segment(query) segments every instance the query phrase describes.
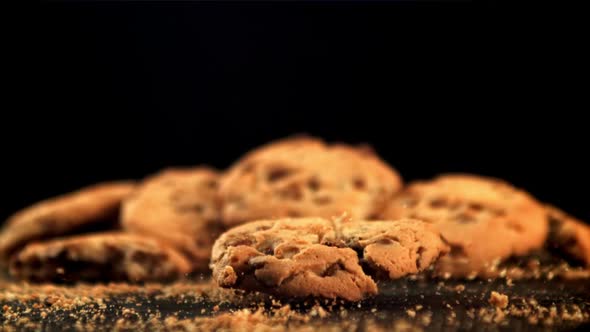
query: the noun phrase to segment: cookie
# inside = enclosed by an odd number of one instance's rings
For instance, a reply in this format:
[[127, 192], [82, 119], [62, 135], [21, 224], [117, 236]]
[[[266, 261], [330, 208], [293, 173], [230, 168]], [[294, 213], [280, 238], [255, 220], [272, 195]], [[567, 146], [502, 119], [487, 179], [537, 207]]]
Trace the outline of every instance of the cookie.
[[548, 241], [548, 247], [551, 249], [556, 249], [571, 258], [587, 266], [590, 266], [590, 226], [579, 220], [552, 206], [548, 206], [547, 209], [550, 229]]
[[77, 232], [100, 229], [108, 229], [113, 227], [117, 220], [121, 201], [135, 189], [134, 183], [122, 181], [103, 183], [87, 187], [77, 191], [37, 203], [15, 214], [8, 219], [0, 235], [0, 262], [5, 264], [13, 253], [28, 242]]
[[175, 279], [188, 272], [190, 268], [190, 263], [185, 257], [170, 247], [152, 238], [119, 232], [105, 232], [54, 239], [46, 242], [36, 242], [29, 244], [11, 258], [9, 270], [10, 274], [16, 278], [39, 282], [112, 281], [129, 281], [133, 282], [148, 281], [163, 281]]
[[218, 182], [218, 175], [216, 171], [202, 167], [188, 168], [167, 169], [146, 179], [139, 185], [137, 190], [125, 200], [122, 206], [121, 221], [124, 230], [133, 233], [152, 236], [167, 242], [191, 259], [193, 271], [207, 271], [213, 242], [221, 232], [220, 210], [216, 201], [216, 197]]
[[229, 227], [253, 220], [269, 218], [290, 217], [334, 217], [346, 212], [354, 219], [372, 219], [383, 209], [387, 199], [402, 187], [400, 175], [367, 149], [340, 144], [329, 145], [318, 139], [312, 138], [291, 138], [269, 144], [250, 152], [235, 164], [230, 169], [220, 182], [220, 196], [223, 202], [222, 221]]
[[377, 293], [377, 286], [373, 278], [393, 279], [420, 272], [429, 267], [447, 248], [436, 231], [432, 230], [425, 223], [415, 220], [381, 221], [355, 221], [336, 219], [329, 220], [321, 218], [297, 218], [257, 221], [238, 226], [222, 234], [213, 247], [211, 265], [214, 280], [222, 287], [239, 288], [252, 291], [260, 291], [287, 297], [302, 297], [311, 296], [329, 298], [339, 298], [355, 301]]
[[451, 247], [451, 253], [437, 262], [437, 274], [442, 275], [459, 277], [482, 276], [494, 269], [499, 262], [513, 255], [523, 255], [535, 249], [542, 247], [548, 232], [548, 227], [543, 206], [527, 193], [500, 180], [472, 175], [449, 174], [440, 176], [430, 181], [419, 181], [412, 183], [393, 199], [381, 217], [386, 219], [415, 218], [429, 222], [436, 226]]

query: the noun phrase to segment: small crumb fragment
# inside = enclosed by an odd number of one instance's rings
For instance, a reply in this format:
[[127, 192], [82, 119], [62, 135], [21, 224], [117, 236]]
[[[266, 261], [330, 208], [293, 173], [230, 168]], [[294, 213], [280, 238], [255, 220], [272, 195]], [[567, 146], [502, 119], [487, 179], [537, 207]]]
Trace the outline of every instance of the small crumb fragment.
[[495, 291], [492, 291], [489, 299], [489, 303], [500, 309], [504, 309], [508, 306], [509, 300], [508, 296], [504, 294], [499, 293]]

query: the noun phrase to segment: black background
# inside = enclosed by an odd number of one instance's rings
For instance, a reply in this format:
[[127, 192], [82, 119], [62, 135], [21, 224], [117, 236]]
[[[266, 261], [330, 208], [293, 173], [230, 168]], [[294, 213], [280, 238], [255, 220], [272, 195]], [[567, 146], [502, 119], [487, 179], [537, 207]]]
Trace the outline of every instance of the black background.
[[210, 164], [223, 169], [247, 150], [272, 139], [305, 132], [331, 140], [370, 144], [408, 180], [431, 177], [440, 172], [470, 172], [503, 178], [534, 193], [541, 200], [551, 202], [581, 218], [590, 220], [587, 196], [589, 186], [587, 122], [570, 111], [588, 110], [581, 69], [584, 62], [583, 43], [574, 35], [576, 20], [556, 21], [558, 13], [542, 18], [532, 9], [499, 8], [495, 3], [447, 2], [389, 3], [156, 3], [41, 3], [27, 11], [27, 22], [15, 23], [9, 33], [15, 60], [4, 63], [15, 75], [6, 104], [2, 113], [3, 182], [0, 218], [40, 199], [103, 180], [141, 177], [170, 165]]

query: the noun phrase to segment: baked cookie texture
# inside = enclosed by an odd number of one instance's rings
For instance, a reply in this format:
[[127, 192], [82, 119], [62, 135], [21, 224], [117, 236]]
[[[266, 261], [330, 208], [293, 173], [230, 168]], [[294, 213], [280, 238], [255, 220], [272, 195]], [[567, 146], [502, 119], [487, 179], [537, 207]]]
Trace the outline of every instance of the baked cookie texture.
[[411, 183], [392, 200], [381, 216], [385, 219], [415, 218], [434, 224], [451, 248], [450, 254], [437, 261], [436, 274], [443, 276], [464, 277], [483, 276], [492, 271], [500, 261], [514, 255], [523, 255], [535, 249], [541, 248], [547, 236], [548, 228], [544, 207], [526, 192], [515, 188], [506, 182], [492, 178], [463, 174], [446, 174], [429, 181], [418, 181]]
[[298, 137], [281, 140], [261, 147], [247, 154], [231, 167], [220, 183], [220, 196], [223, 202], [222, 219], [225, 224], [230, 227], [252, 220], [283, 217], [329, 217], [338, 216], [345, 211], [354, 219], [370, 219], [376, 216], [384, 207], [389, 197], [402, 188], [402, 180], [397, 173], [368, 149], [358, 148], [341, 144], [327, 144], [316, 138]]
[[13, 256], [10, 262], [9, 273], [14, 277], [38, 282], [53, 281], [57, 282], [90, 281], [128, 281], [132, 282], [149, 281], [164, 281], [178, 278], [190, 270], [190, 263], [186, 258], [167, 245], [153, 238], [119, 232], [107, 232], [59, 238], [44, 242], [34, 242], [27, 245], [17, 254]]
[[382, 221], [353, 221], [349, 219], [335, 218], [331, 220], [320, 218], [297, 218], [257, 221], [238, 226], [221, 235], [213, 247], [211, 263], [213, 278], [220, 286], [260, 291], [283, 296], [303, 297], [310, 296], [329, 298], [342, 298], [354, 302], [379, 291], [372, 277], [393, 279], [420, 272], [427, 268], [448, 250], [437, 232], [421, 221], [414, 220]]
[[164, 170], [146, 179], [139, 185], [137, 190], [125, 200], [122, 207], [121, 222], [124, 230], [132, 233], [155, 237], [170, 244], [189, 257], [194, 271], [207, 271], [211, 253], [211, 249], [215, 240], [221, 232], [220, 211], [216, 196], [218, 185], [218, 173], [211, 169], [202, 167], [178, 168]]
[[579, 220], [569, 215], [557, 208], [552, 206], [547, 206], [547, 210], [550, 229], [548, 241], [548, 245], [550, 249], [556, 249], [568, 256], [582, 263], [586, 266], [590, 266], [590, 226]]
[[44, 239], [80, 231], [89, 228], [111, 228], [118, 219], [119, 210], [121, 201], [135, 189], [135, 183], [128, 181], [102, 183], [84, 188], [80, 190], [42, 201], [12, 215], [6, 222], [0, 235], [0, 264], [5, 265], [8, 261], [10, 256], [21, 247], [30, 241]]

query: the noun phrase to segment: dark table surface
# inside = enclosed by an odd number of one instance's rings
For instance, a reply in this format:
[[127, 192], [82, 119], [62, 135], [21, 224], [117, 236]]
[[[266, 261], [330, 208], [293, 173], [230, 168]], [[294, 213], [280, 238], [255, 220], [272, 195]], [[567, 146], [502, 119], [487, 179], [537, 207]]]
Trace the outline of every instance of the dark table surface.
[[[219, 289], [207, 281], [182, 282], [182, 285], [136, 286], [99, 297], [96, 288], [107, 289], [114, 286], [84, 285], [77, 295], [78, 286], [44, 286], [5, 282], [0, 293], [1, 323], [5, 328], [57, 331], [88, 329], [100, 330], [179, 329], [178, 322], [183, 322], [184, 329], [193, 326], [196, 330], [250, 328], [247, 322], [231, 325], [215, 322], [215, 318], [226, 314], [234, 315], [249, 314], [261, 310], [266, 318], [258, 323], [265, 327], [299, 330], [311, 327], [315, 330], [330, 329], [359, 331], [386, 330], [461, 331], [535, 331], [540, 330], [563, 331], [584, 328], [590, 319], [590, 283], [588, 279], [568, 280], [543, 278], [509, 282], [505, 279], [464, 281], [406, 280], [380, 283], [380, 295], [357, 303], [347, 303], [336, 301], [277, 299], [261, 294], [254, 295]], [[506, 309], [497, 308], [488, 301], [492, 291], [507, 295], [510, 303]], [[310, 319], [276, 319], [278, 309], [288, 304], [294, 315], [300, 314]], [[326, 316], [317, 314], [319, 308], [324, 309]], [[176, 324], [170, 324], [170, 317], [174, 318]]]

